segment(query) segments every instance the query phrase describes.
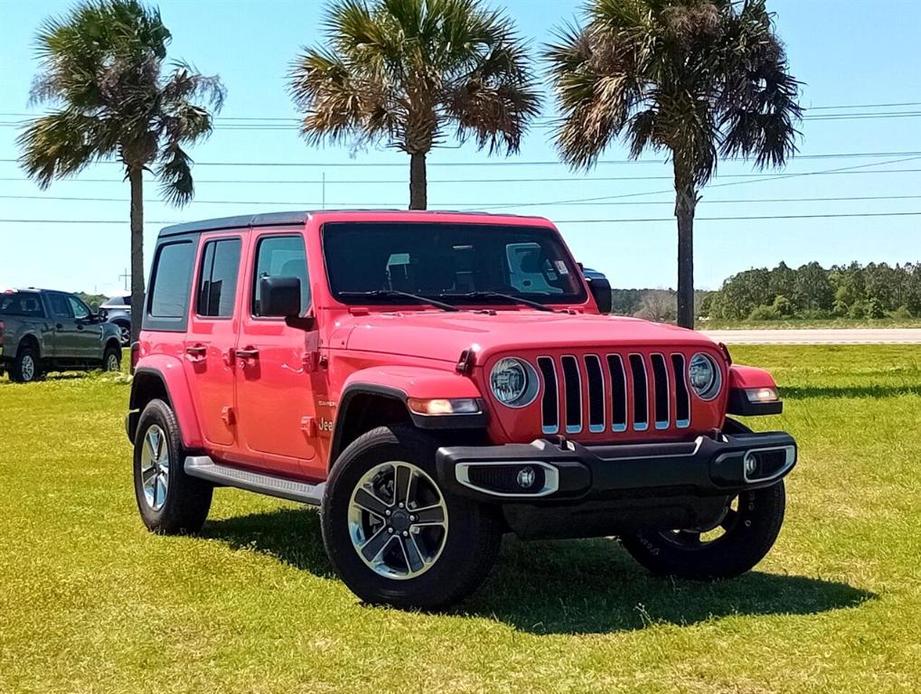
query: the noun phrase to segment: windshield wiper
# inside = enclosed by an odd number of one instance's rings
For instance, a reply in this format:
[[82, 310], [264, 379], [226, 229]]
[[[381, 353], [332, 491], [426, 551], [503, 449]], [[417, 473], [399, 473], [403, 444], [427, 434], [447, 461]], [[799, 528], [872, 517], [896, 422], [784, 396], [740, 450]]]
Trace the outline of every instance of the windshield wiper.
[[403, 298], [410, 299], [419, 303], [429, 304], [445, 311], [454, 312], [460, 311], [460, 309], [454, 305], [425, 296], [397, 290], [385, 289], [377, 289], [379, 290], [359, 291], [344, 291], [338, 292], [338, 296], [349, 297], [373, 297], [396, 298]]
[[440, 298], [486, 299], [501, 299], [535, 308], [535, 309], [548, 312], [555, 312], [555, 309], [539, 302], [510, 294], [494, 291], [473, 291], [461, 294], [439, 294]]

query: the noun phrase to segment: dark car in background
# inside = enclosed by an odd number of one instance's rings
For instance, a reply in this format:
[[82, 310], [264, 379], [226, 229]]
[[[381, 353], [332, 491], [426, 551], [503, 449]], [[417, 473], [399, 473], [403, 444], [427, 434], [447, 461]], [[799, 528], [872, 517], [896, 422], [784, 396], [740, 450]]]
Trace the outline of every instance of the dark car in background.
[[105, 311], [108, 322], [112, 323], [118, 327], [120, 332], [122, 346], [128, 346], [130, 343], [131, 319], [131, 294], [127, 293], [114, 295], [101, 304], [100, 309]]
[[105, 313], [94, 313], [78, 296], [65, 292], [30, 288], [0, 292], [0, 373], [7, 371], [12, 380], [18, 382], [34, 381], [49, 371], [100, 369], [115, 371], [120, 370], [121, 354], [121, 339], [118, 325], [106, 322]]

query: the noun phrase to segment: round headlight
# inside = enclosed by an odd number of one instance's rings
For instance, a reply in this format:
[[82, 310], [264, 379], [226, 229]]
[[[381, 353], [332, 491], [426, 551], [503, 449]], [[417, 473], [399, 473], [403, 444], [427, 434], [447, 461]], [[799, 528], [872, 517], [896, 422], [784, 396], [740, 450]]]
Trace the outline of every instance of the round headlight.
[[538, 380], [536, 372], [531, 365], [524, 361], [516, 358], [503, 358], [498, 361], [492, 369], [490, 376], [490, 386], [493, 394], [499, 402], [510, 407], [524, 407], [532, 403], [536, 397], [538, 390]]
[[707, 355], [698, 352], [690, 359], [688, 374], [690, 384], [695, 393], [702, 399], [711, 401], [720, 391], [720, 371], [713, 359]]

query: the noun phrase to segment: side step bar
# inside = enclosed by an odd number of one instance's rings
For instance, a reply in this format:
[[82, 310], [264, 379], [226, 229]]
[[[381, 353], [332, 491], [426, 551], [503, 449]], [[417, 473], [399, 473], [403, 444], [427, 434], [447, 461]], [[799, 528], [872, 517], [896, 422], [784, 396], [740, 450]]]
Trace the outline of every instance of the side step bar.
[[188, 475], [226, 486], [230, 486], [254, 492], [298, 502], [320, 506], [326, 483], [313, 485], [295, 480], [264, 474], [238, 468], [217, 464], [208, 456], [187, 456], [184, 462], [184, 470]]

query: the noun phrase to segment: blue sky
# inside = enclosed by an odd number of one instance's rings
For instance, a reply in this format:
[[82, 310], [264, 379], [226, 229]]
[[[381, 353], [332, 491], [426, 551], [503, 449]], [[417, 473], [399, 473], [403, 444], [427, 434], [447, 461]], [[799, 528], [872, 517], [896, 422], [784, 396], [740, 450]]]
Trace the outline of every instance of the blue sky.
[[[556, 159], [546, 127], [537, 127], [528, 136], [519, 155], [506, 161], [452, 142], [431, 154], [429, 200], [432, 208], [465, 209], [507, 205], [508, 212], [537, 213], [555, 220], [580, 261], [608, 273], [616, 287], [674, 286], [676, 249], [668, 166], [652, 156], [640, 163], [625, 163], [624, 147], [613, 145], [603, 159], [614, 161], [585, 174], [573, 174], [561, 165], [530, 165], [523, 163]], [[9, 126], [29, 112], [28, 91], [35, 65], [32, 37], [43, 17], [64, 12], [71, 2], [0, 0], [0, 220], [114, 220], [115, 224], [0, 223], [0, 287], [29, 285], [103, 291], [122, 285], [119, 277], [128, 263], [128, 189], [117, 165], [92, 166], [74, 180], [56, 182], [44, 193], [24, 177], [16, 162], [16, 128]], [[209, 141], [194, 148], [197, 201], [180, 210], [159, 203], [155, 185], [148, 183], [146, 216], [150, 221], [181, 221], [257, 211], [320, 207], [324, 175], [326, 207], [406, 206], [408, 162], [399, 152], [307, 147], [293, 128], [265, 130], [228, 128], [244, 121], [222, 120]], [[853, 198], [921, 195], [921, 157], [809, 158], [823, 154], [921, 152], [917, 117], [808, 120], [802, 124], [801, 155], [784, 172], [790, 174], [850, 168], [834, 175], [803, 175], [763, 181], [745, 162], [723, 162], [698, 211], [698, 217], [779, 216], [921, 212], [921, 199], [858, 200]], [[827, 106], [921, 102], [921, 75], [918, 59], [921, 4], [910, 0], [772, 0], [779, 32], [787, 46], [793, 72], [804, 84], [802, 102], [812, 116], [847, 113]], [[301, 46], [319, 42], [318, 25], [324, 3], [299, 0], [163, 0], [159, 8], [174, 37], [170, 56], [191, 62], [203, 72], [220, 74], [229, 91], [222, 118], [296, 116], [286, 92], [286, 70]], [[715, 289], [727, 275], [754, 266], [788, 262], [921, 261], [920, 216], [697, 221], [696, 232], [697, 285]], [[551, 38], [553, 28], [576, 14], [581, 3], [564, 0], [506, 0], [499, 2], [537, 44]], [[851, 113], [921, 113], [921, 106], [852, 109]], [[272, 162], [310, 166], [213, 166], [217, 162]], [[159, 225], [146, 225], [147, 257]], [[55, 197], [106, 198], [114, 201], [50, 200]], [[789, 202], [788, 198], [846, 198], [842, 200]], [[585, 201], [614, 195], [609, 206]], [[581, 201], [577, 204], [537, 204], [558, 201]]]

